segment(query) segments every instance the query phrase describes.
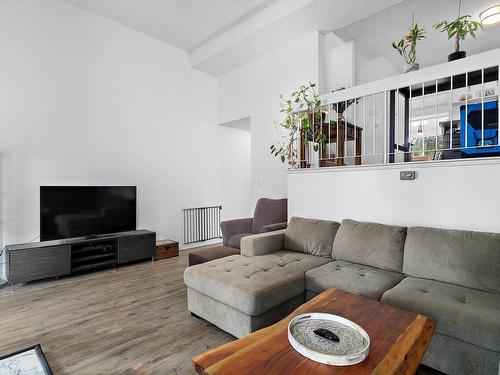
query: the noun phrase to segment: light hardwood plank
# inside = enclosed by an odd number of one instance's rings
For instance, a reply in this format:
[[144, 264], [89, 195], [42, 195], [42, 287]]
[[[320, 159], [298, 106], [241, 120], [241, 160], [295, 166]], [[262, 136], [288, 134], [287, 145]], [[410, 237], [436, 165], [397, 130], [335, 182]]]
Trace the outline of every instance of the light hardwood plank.
[[0, 355], [40, 343], [55, 374], [194, 374], [191, 357], [233, 340], [233, 337], [205, 321], [191, 316], [187, 309], [187, 295], [182, 276], [187, 264], [187, 251], [181, 251], [179, 257], [152, 262], [141, 263], [83, 275], [16, 286], [16, 290], [12, 293], [8, 287], [0, 288]]

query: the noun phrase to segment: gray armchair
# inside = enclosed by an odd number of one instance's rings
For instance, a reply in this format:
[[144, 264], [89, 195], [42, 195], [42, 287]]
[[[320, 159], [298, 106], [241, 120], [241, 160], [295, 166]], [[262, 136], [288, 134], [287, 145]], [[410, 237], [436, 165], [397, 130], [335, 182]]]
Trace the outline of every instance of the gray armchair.
[[225, 221], [221, 223], [221, 228], [224, 246], [240, 249], [240, 242], [241, 238], [249, 235], [285, 229], [287, 226], [287, 199], [276, 199], [261, 198], [257, 202], [254, 212], [254, 218], [248, 218]]

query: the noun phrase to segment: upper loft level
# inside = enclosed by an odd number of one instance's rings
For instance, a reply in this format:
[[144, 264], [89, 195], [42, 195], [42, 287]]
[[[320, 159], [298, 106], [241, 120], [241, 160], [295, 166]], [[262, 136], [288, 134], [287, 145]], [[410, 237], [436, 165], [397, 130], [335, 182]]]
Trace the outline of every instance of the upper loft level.
[[296, 168], [312, 168], [418, 162], [444, 162], [450, 160], [500, 156], [500, 115], [498, 109], [500, 49], [496, 49], [459, 60], [432, 66], [416, 71], [391, 77], [320, 96], [321, 105], [307, 113], [303, 111], [295, 112], [296, 118], [307, 117], [313, 119], [313, 133], [323, 133], [324, 142], [314, 142], [317, 137], [298, 137], [294, 144], [297, 158], [291, 165]]

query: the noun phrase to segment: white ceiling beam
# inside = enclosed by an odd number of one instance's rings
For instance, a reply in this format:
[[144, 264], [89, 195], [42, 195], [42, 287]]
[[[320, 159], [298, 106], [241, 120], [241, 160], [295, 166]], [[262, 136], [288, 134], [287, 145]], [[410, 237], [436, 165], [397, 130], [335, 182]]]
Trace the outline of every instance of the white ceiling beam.
[[192, 66], [196, 69], [218, 76], [226, 73], [292, 40], [314, 31], [335, 30], [374, 14], [400, 2], [403, 0], [349, 0], [277, 0], [277, 1], [194, 50], [190, 55]]

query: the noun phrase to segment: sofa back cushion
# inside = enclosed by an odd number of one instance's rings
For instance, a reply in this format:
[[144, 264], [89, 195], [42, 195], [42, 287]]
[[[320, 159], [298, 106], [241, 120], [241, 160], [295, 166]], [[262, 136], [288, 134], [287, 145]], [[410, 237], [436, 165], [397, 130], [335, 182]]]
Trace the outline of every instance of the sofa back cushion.
[[411, 276], [435, 280], [459, 285], [491, 292], [500, 293], [500, 234], [455, 230], [450, 230], [422, 227], [413, 227], [408, 229], [408, 235], [405, 246], [403, 272]]
[[342, 221], [333, 245], [333, 258], [370, 266], [385, 270], [401, 272], [403, 263], [403, 252], [406, 235], [406, 227], [392, 226], [374, 223], [362, 222], [347, 219]]
[[311, 219], [296, 217], [292, 217], [284, 234], [284, 248], [288, 250], [300, 252], [330, 258], [332, 251], [332, 247], [334, 239], [340, 224], [334, 221]]

